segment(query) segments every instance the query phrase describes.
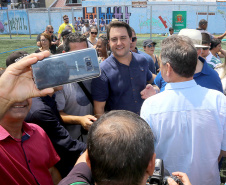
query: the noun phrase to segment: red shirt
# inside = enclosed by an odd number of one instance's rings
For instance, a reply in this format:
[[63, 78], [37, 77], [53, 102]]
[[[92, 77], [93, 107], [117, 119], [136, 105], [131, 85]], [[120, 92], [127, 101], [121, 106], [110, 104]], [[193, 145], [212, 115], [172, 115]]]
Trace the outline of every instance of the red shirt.
[[23, 122], [23, 135], [21, 139], [14, 139], [0, 124], [0, 177], [0, 184], [35, 184], [48, 185], [53, 184], [51, 176], [48, 169], [55, 165], [60, 159], [47, 135], [42, 128], [37, 125]]

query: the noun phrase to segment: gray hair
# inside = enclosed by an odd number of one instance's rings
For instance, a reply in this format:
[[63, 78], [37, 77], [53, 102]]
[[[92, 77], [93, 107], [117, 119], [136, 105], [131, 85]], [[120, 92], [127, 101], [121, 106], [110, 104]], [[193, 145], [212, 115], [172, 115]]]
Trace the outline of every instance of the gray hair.
[[189, 37], [185, 36], [181, 36], [175, 35], [176, 36], [171, 36], [167, 38], [162, 41], [161, 60], [162, 64], [164, 65], [168, 62], [174, 71], [174, 72], [183, 77], [192, 77], [194, 74], [196, 68], [197, 62], [197, 51], [192, 41]]

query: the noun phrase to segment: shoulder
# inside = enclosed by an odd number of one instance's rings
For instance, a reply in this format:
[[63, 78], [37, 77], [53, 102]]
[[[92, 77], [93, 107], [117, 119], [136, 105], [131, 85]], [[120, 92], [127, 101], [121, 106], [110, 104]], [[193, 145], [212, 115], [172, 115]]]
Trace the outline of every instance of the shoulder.
[[107, 69], [111, 68], [112, 65], [115, 65], [116, 62], [113, 56], [114, 55], [110, 55], [109, 57], [102, 62], [101, 61], [100, 66], [101, 70], [109, 70]]
[[33, 114], [32, 113], [42, 110], [46, 110], [51, 108], [50, 107], [46, 105], [46, 103], [40, 98], [42, 97], [35, 97], [37, 98], [32, 98], [32, 104], [31, 108], [29, 112], [29, 113]]
[[148, 66], [148, 61], [146, 57], [142, 54], [140, 54], [132, 52], [133, 57], [132, 60], [135, 60], [138, 64], [139, 65], [144, 66], [142, 67], [147, 66]]
[[34, 131], [35, 134], [39, 133], [40, 134], [44, 136], [47, 136], [46, 132], [38, 125], [34, 123], [28, 123], [24, 122], [24, 124]]

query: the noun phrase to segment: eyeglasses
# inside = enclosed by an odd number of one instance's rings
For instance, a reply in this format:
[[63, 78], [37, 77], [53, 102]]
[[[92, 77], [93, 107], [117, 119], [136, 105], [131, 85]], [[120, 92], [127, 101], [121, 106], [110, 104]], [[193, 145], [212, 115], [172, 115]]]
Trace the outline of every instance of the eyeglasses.
[[91, 34], [93, 34], [97, 35], [97, 32], [91, 32]]
[[70, 19], [68, 18], [64, 18], [64, 20]]
[[47, 39], [42, 39], [39, 41], [43, 42], [47, 41]]
[[155, 45], [152, 45], [151, 44], [147, 45], [148, 48], [155, 47]]
[[202, 48], [202, 50], [208, 50], [210, 48], [208, 47], [206, 48]]
[[132, 37], [132, 42], [135, 42], [137, 39], [137, 37]]

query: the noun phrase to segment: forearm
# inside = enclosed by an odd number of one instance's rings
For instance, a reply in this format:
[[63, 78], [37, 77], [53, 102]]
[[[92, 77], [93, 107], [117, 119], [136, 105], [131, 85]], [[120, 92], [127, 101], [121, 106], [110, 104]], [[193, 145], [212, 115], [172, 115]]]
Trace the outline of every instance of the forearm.
[[94, 100], [94, 113], [97, 118], [98, 118], [102, 117], [100, 116], [104, 114], [104, 110], [106, 102], [99, 102]]
[[61, 117], [65, 124], [81, 124], [81, 120], [80, 122], [81, 116], [79, 116], [69, 115], [61, 111], [60, 112]]
[[54, 166], [50, 168], [49, 171], [52, 177], [53, 183], [55, 185], [56, 185], [60, 182], [62, 178], [59, 172], [56, 167], [55, 168]]
[[222, 157], [226, 157], [226, 151], [221, 150], [220, 154], [218, 158], [218, 163], [220, 161]]
[[61, 33], [59, 33], [57, 38], [58, 38], [59, 43], [61, 38]]
[[220, 39], [220, 40], [224, 38], [226, 35], [226, 31], [225, 33], [219, 36], [214, 36], [214, 38]]

